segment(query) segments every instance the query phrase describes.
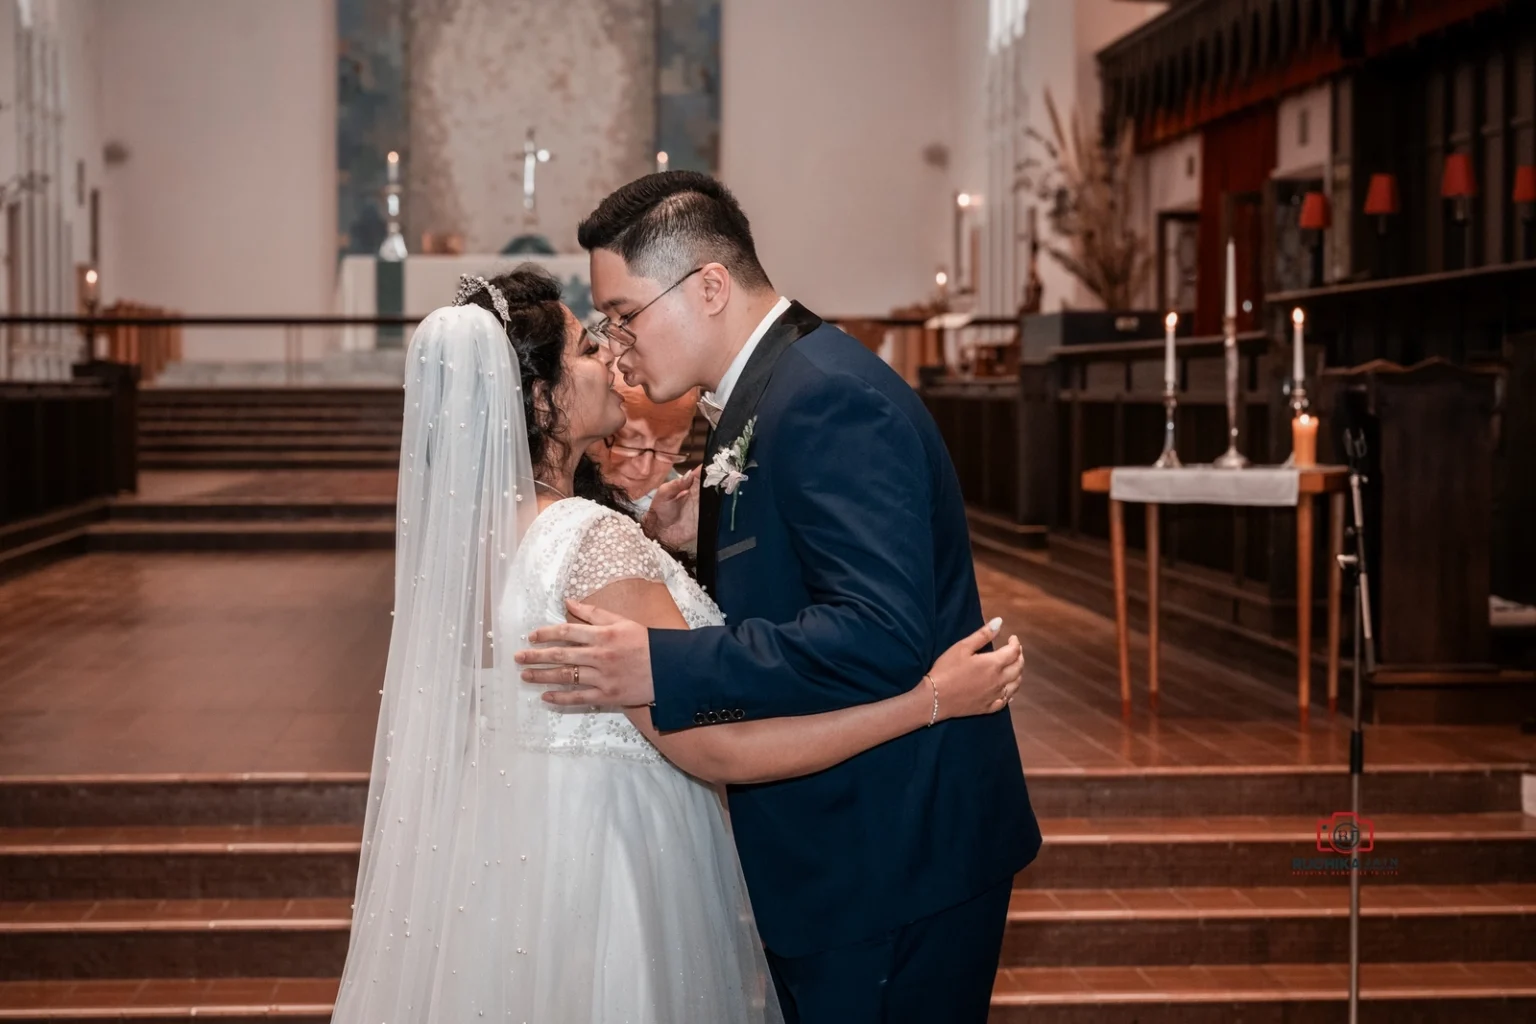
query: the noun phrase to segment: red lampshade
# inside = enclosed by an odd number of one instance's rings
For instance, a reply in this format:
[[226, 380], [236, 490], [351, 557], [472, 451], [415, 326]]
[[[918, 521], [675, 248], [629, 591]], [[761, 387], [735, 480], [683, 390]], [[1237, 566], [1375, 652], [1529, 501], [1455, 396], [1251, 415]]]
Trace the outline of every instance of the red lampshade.
[[1516, 168], [1513, 193], [1513, 201], [1517, 203], [1528, 204], [1536, 203], [1536, 165], [1523, 165]]
[[1299, 226], [1306, 230], [1325, 230], [1330, 226], [1331, 220], [1329, 204], [1325, 195], [1319, 191], [1310, 191], [1304, 195], [1299, 218]]
[[1446, 156], [1441, 186], [1442, 198], [1452, 199], [1469, 198], [1476, 195], [1476, 188], [1469, 155], [1464, 153], [1452, 153]]
[[1370, 181], [1363, 211], [1368, 215], [1396, 215], [1400, 210], [1397, 180], [1392, 173], [1378, 173], [1373, 175]]

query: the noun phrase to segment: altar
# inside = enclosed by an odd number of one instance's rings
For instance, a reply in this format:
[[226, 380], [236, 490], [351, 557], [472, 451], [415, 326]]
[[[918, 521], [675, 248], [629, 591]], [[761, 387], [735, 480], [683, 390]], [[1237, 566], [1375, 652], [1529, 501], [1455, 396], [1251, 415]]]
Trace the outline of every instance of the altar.
[[[588, 255], [583, 253], [559, 255], [410, 255], [399, 261], [384, 260], [372, 255], [347, 255], [342, 258], [337, 284], [336, 313], [349, 317], [402, 316], [422, 317], [453, 300], [461, 274], [477, 274], [489, 278], [524, 263], [535, 263], [546, 269], [562, 283], [564, 302], [584, 321], [592, 311]], [[359, 352], [402, 347], [409, 335], [408, 328], [345, 327], [340, 344], [344, 351]]]

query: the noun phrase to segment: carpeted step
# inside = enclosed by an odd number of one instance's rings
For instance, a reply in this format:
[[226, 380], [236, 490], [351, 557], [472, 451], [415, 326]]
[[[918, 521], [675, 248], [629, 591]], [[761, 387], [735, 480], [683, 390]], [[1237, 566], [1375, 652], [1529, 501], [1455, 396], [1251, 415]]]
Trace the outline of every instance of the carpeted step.
[[[1266, 964], [1256, 965], [1105, 967], [1017, 967], [1000, 970], [993, 996], [989, 1024], [1244, 1024], [1336, 1024], [1344, 1019], [1349, 972], [1345, 964]], [[1361, 972], [1361, 1020], [1367, 1024], [1467, 1024], [1510, 1024], [1532, 1020], [1536, 1010], [1536, 964], [1520, 962], [1364, 964]]]
[[[1005, 966], [1144, 965], [1340, 962], [1348, 959], [1348, 884], [1298, 887], [1017, 890], [1012, 896], [1001, 963]], [[1370, 885], [1362, 887], [1362, 957], [1369, 962], [1536, 959], [1536, 883], [1438, 886]]]
[[348, 898], [317, 899], [56, 901], [32, 903], [0, 903], [0, 980], [267, 977], [338, 978], [344, 966], [351, 923], [351, 904]]
[[[1164, 886], [1273, 887], [1299, 885], [1338, 885], [1341, 856], [1318, 846], [1319, 817], [1276, 816], [1157, 818], [1041, 819], [1045, 843], [1037, 860], [1017, 877], [1019, 888], [1137, 888], [1151, 881]], [[1375, 845], [1366, 855], [1371, 884], [1480, 884], [1498, 882], [1536, 882], [1536, 820], [1516, 812], [1455, 815], [1382, 815], [1372, 817]]]
[[261, 899], [338, 898], [349, 897], [354, 887], [361, 846], [360, 825], [290, 825], [286, 826], [211, 826], [31, 829], [0, 829], [0, 877], [6, 878], [5, 893], [8, 902], [121, 899]]
[[80, 981], [0, 982], [0, 1021], [35, 1022], [135, 1021], [139, 1024], [157, 1024], [214, 1017], [224, 1024], [255, 1024], [276, 1019], [293, 1024], [325, 1024], [329, 1021], [339, 983], [337, 979], [293, 978], [232, 978], [224, 979], [167, 979]]

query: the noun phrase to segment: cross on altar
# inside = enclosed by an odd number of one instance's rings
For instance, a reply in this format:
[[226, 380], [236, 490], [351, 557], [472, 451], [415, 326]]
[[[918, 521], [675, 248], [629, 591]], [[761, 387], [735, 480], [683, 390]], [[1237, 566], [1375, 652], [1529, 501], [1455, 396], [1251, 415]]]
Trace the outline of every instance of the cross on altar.
[[534, 211], [536, 202], [536, 164], [548, 162], [551, 158], [549, 150], [536, 147], [534, 128], [528, 128], [524, 148], [523, 183], [523, 204], [526, 211]]

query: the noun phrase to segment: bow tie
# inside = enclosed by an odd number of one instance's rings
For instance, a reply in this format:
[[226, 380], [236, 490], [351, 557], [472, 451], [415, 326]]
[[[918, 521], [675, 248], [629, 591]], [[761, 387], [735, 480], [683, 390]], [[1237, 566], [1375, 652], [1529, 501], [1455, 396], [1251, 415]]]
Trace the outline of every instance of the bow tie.
[[724, 407], [717, 403], [711, 393], [707, 393], [700, 396], [698, 403], [699, 410], [702, 412], [712, 429], [717, 427]]

